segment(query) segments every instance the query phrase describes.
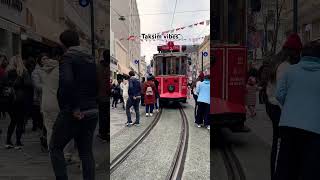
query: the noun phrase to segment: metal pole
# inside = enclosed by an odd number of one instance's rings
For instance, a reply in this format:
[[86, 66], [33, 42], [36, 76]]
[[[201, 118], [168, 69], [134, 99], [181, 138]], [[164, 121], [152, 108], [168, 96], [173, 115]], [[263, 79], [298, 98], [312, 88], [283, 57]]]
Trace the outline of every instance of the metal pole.
[[138, 62], [138, 69], [139, 81], [141, 79], [140, 74], [140, 59]]
[[298, 31], [298, 0], [293, 0], [293, 30], [296, 34]]
[[93, 0], [90, 0], [90, 6], [91, 22], [91, 35], [92, 55], [95, 60], [95, 32], [94, 23], [95, 25], [94, 20], [94, 5]]
[[202, 73], [204, 71], [203, 60], [203, 51], [202, 54]]

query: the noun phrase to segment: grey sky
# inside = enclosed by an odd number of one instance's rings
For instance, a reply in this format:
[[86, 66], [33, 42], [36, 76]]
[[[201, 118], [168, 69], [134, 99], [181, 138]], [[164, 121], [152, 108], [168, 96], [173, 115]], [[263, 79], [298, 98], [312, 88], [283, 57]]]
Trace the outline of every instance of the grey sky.
[[[210, 10], [210, 0], [177, 0], [176, 12], [179, 12], [174, 15], [174, 19], [172, 27], [171, 26], [172, 19], [175, 5], [175, 0], [136, 0], [137, 2], [140, 17], [141, 33], [155, 33], [190, 25], [196, 23], [210, 19], [210, 11], [200, 11], [196, 12], [178, 13], [185, 11]], [[184, 29], [173, 33], [180, 33], [185, 38], [195, 38], [204, 36], [210, 34], [210, 26], [199, 26], [199, 25], [192, 28], [187, 27]], [[146, 55], [146, 61], [148, 65], [154, 53], [157, 53], [157, 45], [164, 44], [165, 42], [158, 41], [154, 41], [148, 42], [143, 41], [141, 44], [141, 56]], [[193, 44], [193, 42], [189, 41], [178, 41], [174, 44]], [[169, 13], [171, 14], [149, 15], [145, 14], [154, 14], [156, 13]], [[195, 42], [195, 44], [200, 44], [202, 40]]]

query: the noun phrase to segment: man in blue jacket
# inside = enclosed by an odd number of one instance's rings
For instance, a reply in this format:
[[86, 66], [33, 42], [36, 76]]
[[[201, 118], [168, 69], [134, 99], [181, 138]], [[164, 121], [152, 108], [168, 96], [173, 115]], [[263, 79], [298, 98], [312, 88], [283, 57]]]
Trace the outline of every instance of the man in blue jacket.
[[[139, 126], [140, 122], [140, 116], [139, 107], [141, 96], [141, 87], [140, 83], [138, 79], [134, 77], [135, 75], [134, 71], [130, 71], [129, 74], [130, 77], [129, 82], [128, 96], [129, 95], [128, 101], [126, 106], [127, 122], [126, 126], [130, 126], [134, 124], [134, 125]], [[135, 111], [136, 117], [136, 121], [133, 123], [132, 124], [130, 109], [133, 105]]]
[[284, 74], [282, 78], [277, 85], [276, 98], [282, 106], [282, 111], [279, 125], [280, 129], [280, 136], [281, 140], [275, 176], [275, 180], [296, 180], [300, 179], [307, 180], [313, 180], [320, 179], [320, 168], [319, 164], [320, 160], [320, 110], [319, 112], [320, 103], [320, 41], [315, 41], [307, 44], [302, 51], [302, 57], [299, 63], [290, 67]]
[[210, 110], [210, 77], [208, 74], [206, 77], [205, 75], [204, 81], [200, 83], [196, 90], [197, 95], [198, 93], [197, 103], [198, 101], [198, 106], [196, 118], [196, 123], [198, 127], [201, 127], [201, 123], [202, 125], [204, 122], [204, 126], [208, 129], [210, 129], [210, 123], [208, 117]]
[[73, 138], [76, 142], [80, 158], [82, 162], [83, 176], [83, 180], [91, 180], [95, 179], [95, 162], [92, 151], [93, 137], [98, 119], [97, 100], [98, 90], [96, 65], [94, 60], [89, 51], [80, 46], [79, 36], [76, 31], [66, 30], [60, 36], [60, 40], [67, 50], [62, 57], [59, 67], [59, 79], [58, 100], [60, 111], [56, 121], [53, 127], [52, 135], [49, 147], [50, 155], [53, 169], [57, 179], [68, 180], [66, 166], [63, 152], [64, 148]]

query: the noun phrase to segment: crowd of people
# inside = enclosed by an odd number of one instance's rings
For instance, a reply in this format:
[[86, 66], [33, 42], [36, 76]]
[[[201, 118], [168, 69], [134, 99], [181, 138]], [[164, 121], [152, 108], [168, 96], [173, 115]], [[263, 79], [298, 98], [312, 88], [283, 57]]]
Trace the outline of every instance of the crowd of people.
[[[128, 76], [124, 75], [123, 79], [113, 80], [111, 84], [112, 90], [112, 107], [113, 109], [117, 108], [117, 103], [123, 103], [123, 108], [126, 112], [127, 118], [126, 126], [130, 126], [134, 125], [139, 126], [140, 122], [140, 111], [139, 113], [140, 106], [145, 106], [145, 113], [146, 117], [152, 117], [155, 112], [159, 112], [160, 105], [159, 102], [160, 97], [159, 90], [159, 83], [157, 79], [151, 74], [146, 78], [142, 77], [140, 82], [135, 76], [134, 71], [130, 71]], [[195, 123], [197, 127], [204, 127], [210, 129], [209, 115], [210, 109], [210, 75], [205, 76], [201, 72], [198, 78], [188, 89], [193, 95], [196, 103], [195, 110]], [[131, 116], [132, 112], [136, 114], [136, 120], [132, 122]]]
[[[127, 121], [126, 126], [130, 126], [134, 125], [139, 126], [140, 122], [140, 106], [145, 106], [145, 111], [146, 117], [152, 117], [155, 112], [159, 112], [159, 101], [160, 95], [158, 90], [159, 88], [159, 83], [151, 73], [147, 78], [147, 82], [143, 76], [140, 82], [135, 76], [135, 72], [130, 70], [129, 75], [124, 75], [122, 79], [113, 80], [111, 85], [112, 107], [113, 109], [117, 108], [117, 103], [123, 103], [123, 110], [125, 110], [127, 117]], [[136, 115], [135, 123], [131, 121], [131, 115], [134, 112]]]
[[255, 116], [256, 91], [259, 90], [259, 102], [265, 104], [267, 114], [272, 122], [273, 132], [273, 139], [271, 151], [271, 158], [270, 162], [271, 166], [271, 180], [320, 179], [317, 163], [320, 159], [319, 150], [320, 152], [320, 114], [318, 110], [320, 100], [318, 95], [320, 88], [320, 41], [318, 40], [306, 43], [304, 47], [298, 34], [293, 33], [289, 35], [280, 52], [274, 56], [265, 60], [259, 70], [251, 68], [248, 74], [247, 89], [247, 108], [251, 117]]
[[[97, 123], [99, 120], [99, 132], [98, 137], [106, 142], [108, 136], [107, 117], [108, 117], [107, 110], [109, 103], [107, 96], [107, 90], [109, 85], [106, 80], [108, 71], [107, 66], [108, 52], [104, 51], [103, 58], [94, 59], [91, 55], [90, 51], [80, 45], [79, 35], [75, 31], [67, 30], [60, 35], [60, 40], [64, 48], [53, 48], [52, 54], [41, 53], [36, 59], [30, 58], [24, 61], [20, 55], [13, 56], [10, 60], [4, 55], [0, 55], [0, 102], [1, 116], [2, 120], [11, 119], [7, 130], [5, 148], [9, 149], [13, 148], [20, 149], [24, 147], [22, 135], [27, 132], [25, 129], [29, 119], [32, 119], [32, 131], [40, 131], [39, 143], [43, 151], [49, 154], [52, 166], [57, 179], [68, 179], [66, 167], [66, 160], [69, 162], [78, 158], [72, 158], [77, 150], [82, 167], [83, 178], [87, 180], [92, 180], [95, 176], [95, 162], [93, 154], [93, 141]], [[12, 136], [15, 131], [16, 135], [15, 145], [12, 140]], [[8, 113], [9, 118], [5, 118]]]

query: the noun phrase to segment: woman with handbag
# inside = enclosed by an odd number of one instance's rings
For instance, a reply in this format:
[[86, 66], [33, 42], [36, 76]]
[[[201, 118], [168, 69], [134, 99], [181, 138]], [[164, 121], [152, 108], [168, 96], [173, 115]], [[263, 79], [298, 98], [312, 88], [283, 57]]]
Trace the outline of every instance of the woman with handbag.
[[[27, 70], [24, 65], [21, 57], [19, 55], [12, 57], [6, 69], [7, 74], [6, 81], [6, 86], [8, 90], [7, 96], [10, 100], [9, 105], [8, 103], [9, 108], [8, 113], [11, 120], [8, 129], [7, 134], [7, 138], [5, 148], [11, 148], [15, 147], [17, 149], [21, 149], [23, 146], [21, 139], [23, 131], [24, 121], [26, 114], [26, 105], [30, 103], [32, 106], [32, 102], [28, 102], [28, 95], [26, 92], [32, 88], [32, 83], [31, 78]], [[11, 140], [12, 134], [16, 128], [16, 144], [14, 147]]]

